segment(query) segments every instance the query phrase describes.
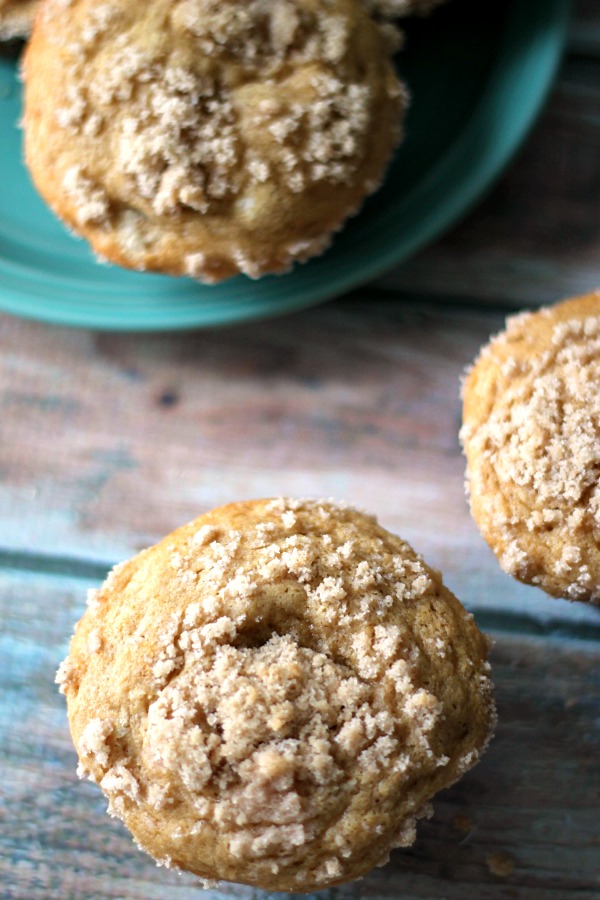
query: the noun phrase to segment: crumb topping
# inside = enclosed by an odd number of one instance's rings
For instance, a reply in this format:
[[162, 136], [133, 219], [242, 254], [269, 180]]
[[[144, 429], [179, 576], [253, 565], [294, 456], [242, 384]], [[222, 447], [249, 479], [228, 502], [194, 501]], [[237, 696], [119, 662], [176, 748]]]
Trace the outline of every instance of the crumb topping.
[[[144, 739], [144, 763], [153, 780], [165, 789], [156, 802], [161, 809], [184, 789], [200, 820], [208, 818], [230, 833], [229, 848], [233, 857], [242, 859], [282, 855], [315, 839], [319, 829], [319, 812], [331, 791], [339, 791], [339, 805], [344, 806], [347, 769], [351, 765], [362, 782], [376, 783], [383, 767], [392, 763], [404, 744], [403, 729], [389, 711], [383, 690], [364, 683], [351, 669], [299, 644], [291, 635], [274, 636], [261, 647], [253, 648], [218, 642], [235, 640], [237, 632], [230, 618], [214, 629], [205, 626], [196, 633], [187, 632], [184, 643], [191, 645], [183, 672], [163, 689], [148, 711], [148, 724]], [[439, 705], [429, 693], [412, 689], [404, 703], [405, 716], [414, 721], [423, 748], [430, 753], [428, 737], [440, 714]], [[410, 764], [400, 774], [407, 778]]]
[[[133, 713], [135, 738], [127, 740], [126, 713], [89, 720], [76, 741], [83, 769], [109, 796], [111, 813], [126, 819], [137, 809], [144, 822], [178, 814], [168, 855], [178, 866], [185, 842], [217, 840], [234, 867], [264, 866], [271, 875], [305, 870], [307, 853], [312, 859], [309, 883], [322, 886], [347, 875], [357, 842], [379, 846], [371, 865], [385, 860], [390, 847], [411, 844], [423, 802], [402, 807], [402, 798], [415, 782], [450, 768], [443, 785], [477, 761], [483, 742], [452, 749], [443, 742], [449, 711], [443, 700], [445, 687], [424, 674], [432, 658], [451, 672], [456, 653], [443, 614], [418, 625], [441, 588], [434, 574], [406, 543], [379, 528], [374, 518], [334, 502], [277, 498], [226, 525], [217, 517], [179, 531], [159, 545], [165, 581], [150, 588], [151, 594], [188, 598], [173, 609], [157, 601], [151, 616], [140, 596], [141, 616], [128, 637], [112, 650], [108, 645], [110, 604], [96, 602], [87, 614], [86, 646], [99, 646], [85, 664], [95, 666], [101, 654], [130, 653], [143, 677], [144, 713]], [[491, 704], [488, 664], [466, 659], [463, 668], [474, 689]], [[346, 823], [358, 798], [382, 796], [382, 804], [374, 819], [362, 818], [357, 830]], [[131, 598], [147, 583], [148, 573], [141, 569], [131, 582]], [[141, 689], [136, 685], [122, 688], [126, 707]], [[61, 676], [67, 695], [74, 695], [66, 665]], [[475, 629], [465, 612], [459, 617], [465, 628]], [[108, 581], [113, 587], [123, 573], [119, 569]]]
[[103, 768], [107, 768], [110, 754], [110, 747], [107, 740], [112, 736], [114, 730], [114, 726], [111, 720], [92, 719], [87, 724], [79, 740], [78, 749], [81, 759], [86, 760], [93, 758], [98, 765]]
[[[485, 496], [486, 508], [494, 529], [500, 535], [503, 547], [500, 562], [505, 570], [527, 580], [531, 576], [539, 582], [544, 578], [531, 570], [530, 536], [550, 540], [560, 534], [560, 546], [554, 566], [554, 574], [569, 577], [568, 593], [571, 600], [590, 593], [591, 574], [581, 552], [581, 534], [590, 530], [596, 541], [600, 539], [600, 347], [600, 315], [559, 322], [553, 326], [547, 350], [511, 355], [512, 343], [525, 332], [538, 314], [514, 316], [507, 323], [507, 330], [495, 339], [481, 354], [481, 360], [494, 361], [496, 352], [501, 354], [502, 387], [486, 421], [476, 424], [467, 421], [461, 433], [463, 443], [469, 447], [471, 493]], [[487, 487], [491, 471], [497, 488], [492, 492]], [[594, 587], [591, 599], [600, 601], [600, 589]]]
[[[185, 34], [187, 52], [168, 52], [162, 42], [140, 50], [134, 39], [136, 23], [120, 3], [102, 3], [86, 7], [75, 41], [70, 42], [63, 101], [55, 112], [56, 124], [74, 134], [94, 138], [101, 132], [111, 132], [116, 166], [156, 216], [175, 215], [187, 210], [206, 215], [243, 196], [251, 211], [253, 190], [274, 179], [294, 193], [321, 182], [342, 183], [353, 177], [362, 160], [372, 124], [372, 86], [348, 60], [351, 20], [344, 6], [331, 0], [302, 4], [294, 0], [251, 0], [243, 5], [229, 0], [178, 0], [164, 16], [161, 26], [178, 40]], [[77, 207], [79, 224], [104, 219], [110, 211], [102, 187], [80, 171], [71, 171], [65, 184]], [[53, 0], [44, 7], [47, 20], [64, 15], [64, 5]], [[398, 83], [388, 89], [396, 93], [399, 107], [405, 100]], [[263, 137], [250, 148], [249, 133], [258, 130]], [[85, 78], [85, 72], [98, 63], [99, 77]], [[190, 259], [187, 267], [192, 274], [202, 261]]]
[[59, 692], [62, 694], [66, 694], [68, 689], [71, 685], [73, 680], [74, 668], [68, 656], [63, 660], [61, 662], [55, 676], [55, 682], [59, 687]]
[[106, 221], [109, 210], [109, 201], [106, 192], [87, 176], [81, 166], [72, 166], [67, 170], [63, 179], [63, 187], [65, 191], [73, 200], [77, 213], [77, 220], [79, 224], [83, 225], [89, 222], [101, 222]]
[[[161, 637], [162, 650], [153, 667], [158, 696], [150, 707], [144, 741], [144, 764], [153, 782], [162, 786], [154, 801], [157, 809], [172, 802], [182, 788], [197, 813], [231, 832], [230, 853], [239, 859], [281, 855], [316, 838], [319, 807], [335, 788], [343, 807], [346, 772], [352, 766], [362, 783], [376, 783], [384, 767], [397, 765], [398, 777], [409, 778], [415, 761], [406, 755], [408, 723], [413, 744], [437, 765], [447, 765], [448, 757], [436, 758], [429, 739], [441, 715], [441, 704], [430, 692], [413, 684], [410, 640], [397, 625], [370, 624], [373, 617], [383, 620], [396, 598], [410, 603], [432, 589], [431, 577], [420, 559], [388, 554], [381, 541], [367, 552], [358, 529], [348, 528], [352, 512], [328, 504], [277, 500], [267, 510], [277, 521], [240, 532], [204, 526], [170, 554], [169, 564], [178, 580], [198, 585], [201, 600], [188, 605], [180, 622], [171, 621]], [[353, 666], [333, 661], [327, 640], [311, 636], [300, 623], [283, 634], [272, 633], [277, 623], [262, 622], [254, 609], [268, 587], [279, 581], [290, 591], [300, 584], [305, 616], [314, 612], [333, 629], [351, 629], [354, 634], [351, 650]], [[306, 512], [318, 516], [323, 536], [317, 542], [304, 532]], [[339, 515], [347, 520], [343, 542], [338, 544], [330, 532]], [[241, 559], [251, 559], [251, 573], [239, 564]], [[202, 570], [198, 568], [197, 549], [203, 549]], [[389, 691], [399, 712], [390, 713]], [[396, 659], [404, 640], [406, 659]]]

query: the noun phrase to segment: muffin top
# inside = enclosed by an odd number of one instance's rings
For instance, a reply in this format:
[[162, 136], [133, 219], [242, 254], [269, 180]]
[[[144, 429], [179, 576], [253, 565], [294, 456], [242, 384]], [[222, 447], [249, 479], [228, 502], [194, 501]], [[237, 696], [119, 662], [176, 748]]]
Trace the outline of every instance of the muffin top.
[[82, 768], [110, 798], [110, 810], [125, 821], [139, 844], [162, 863], [188, 869], [205, 878], [244, 882], [270, 889], [306, 891], [356, 878], [387, 859], [390, 848], [413, 843], [415, 819], [424, 813], [428, 799], [474, 764], [488, 739], [494, 716], [486, 641], [458, 601], [406, 543], [382, 529], [372, 517], [333, 503], [277, 499], [231, 504], [204, 515], [113, 571], [78, 625], [59, 677], [67, 697], [70, 725]]
[[150, 0], [142, 5], [125, 0], [48, 0], [37, 20], [24, 63], [26, 159], [38, 189], [61, 218], [90, 241], [98, 255], [129, 267], [189, 275], [210, 282], [241, 272], [253, 277], [284, 269], [323, 250], [342, 223], [379, 184], [398, 136], [406, 95], [393, 70], [383, 32], [369, 17], [360, 0], [179, 0]]
[[600, 294], [594, 293], [509, 319], [505, 330], [485, 347], [466, 379], [464, 387], [464, 424], [461, 434], [467, 458], [471, 507], [476, 522], [505, 570], [524, 582], [538, 585], [551, 595], [600, 603], [600, 329]]

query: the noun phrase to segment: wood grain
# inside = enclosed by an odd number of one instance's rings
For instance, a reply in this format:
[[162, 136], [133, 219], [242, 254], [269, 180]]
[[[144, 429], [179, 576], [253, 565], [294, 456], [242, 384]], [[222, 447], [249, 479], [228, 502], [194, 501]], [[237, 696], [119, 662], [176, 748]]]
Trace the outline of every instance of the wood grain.
[[451, 519], [469, 522], [462, 494], [463, 463], [458, 446], [459, 374], [484, 338], [502, 321], [480, 315], [450, 316], [391, 302], [343, 301], [279, 321], [194, 334], [131, 337], [59, 330], [6, 318], [0, 331], [0, 354], [6, 360], [0, 392], [1, 426], [11, 439], [0, 442], [0, 495], [4, 515], [0, 521], [0, 546], [49, 554], [115, 560], [154, 540], [180, 523], [219, 503], [237, 498], [285, 493], [345, 497], [378, 511], [390, 526], [409, 532], [414, 540], [441, 541]]
[[548, 303], [600, 287], [600, 215], [600, 181], [597, 162], [600, 152], [600, 4], [595, 0], [582, 0], [575, 4], [568, 53], [539, 120], [516, 158], [485, 200], [443, 238], [379, 280], [378, 285], [403, 292], [409, 296], [421, 295], [479, 302], [507, 304], [516, 307]]
[[[63, 704], [51, 681], [89, 586], [97, 584], [107, 566], [208, 507], [235, 497], [286, 492], [345, 497], [373, 510], [443, 569], [447, 582], [476, 613], [482, 627], [500, 629], [494, 658], [500, 716], [498, 736], [481, 767], [436, 802], [436, 818], [422, 827], [415, 847], [363, 882], [334, 892], [341, 900], [365, 896], [461, 898], [470, 891], [482, 898], [564, 898], [598, 891], [596, 810], [598, 799], [598, 611], [549, 599], [503, 575], [470, 521], [462, 489], [463, 461], [457, 444], [459, 375], [484, 340], [503, 323], [499, 313], [354, 297], [280, 321], [194, 334], [149, 336], [99, 335], [0, 318], [0, 349], [3, 378], [0, 394], [0, 613], [2, 622], [0, 684], [0, 752], [5, 774], [1, 784], [0, 874], [7, 897], [192, 897], [198, 891], [191, 878], [159, 870], [135, 850], [124, 830], [104, 815], [102, 798], [88, 785], [77, 784]], [[261, 895], [228, 887], [214, 897]], [[563, 642], [560, 634], [586, 640]]]
[[[391, 864], [356, 884], [320, 896], [341, 898], [388, 897], [461, 899], [465, 896], [535, 900], [567, 898], [599, 892], [597, 812], [600, 784], [597, 755], [600, 744], [600, 686], [597, 645], [521, 639], [497, 633], [493, 662], [500, 722], [496, 736], [481, 764], [435, 802], [435, 818], [420, 825], [419, 838], [412, 850], [394, 853]], [[68, 578], [5, 572], [0, 575], [0, 607], [3, 625], [0, 678], [3, 772], [0, 806], [0, 880], [3, 898], [190, 898], [198, 895], [193, 877], [156, 869], [152, 861], [137, 851], [123, 826], [105, 815], [102, 794], [88, 783], [79, 783], [75, 775], [76, 760], [68, 732], [63, 700], [53, 684], [53, 674], [66, 649], [74, 621], [82, 613], [87, 582]], [[233, 887], [211, 892], [209, 898], [258, 896], [258, 892]]]
[[444, 572], [448, 584], [470, 609], [517, 613], [533, 629], [599, 628], [597, 611], [548, 599], [539, 591], [519, 585], [501, 572], [471, 520], [463, 490], [464, 463], [457, 439], [460, 416], [459, 379], [485, 339], [502, 325], [503, 316], [487, 312], [355, 297], [281, 320], [199, 333], [144, 336], [106, 335], [47, 327], [6, 317], [0, 320], [0, 359], [4, 360], [0, 410], [0, 559], [26, 568], [48, 569], [49, 563], [99, 578], [108, 567], [208, 509], [230, 500], [283, 494], [343, 498], [378, 514], [385, 525], [403, 536]]

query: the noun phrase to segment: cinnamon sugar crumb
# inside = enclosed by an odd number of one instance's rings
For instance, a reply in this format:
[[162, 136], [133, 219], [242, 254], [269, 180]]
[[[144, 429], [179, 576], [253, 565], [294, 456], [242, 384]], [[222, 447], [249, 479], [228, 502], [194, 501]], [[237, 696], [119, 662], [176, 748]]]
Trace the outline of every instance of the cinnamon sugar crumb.
[[[280, 1], [255, 0], [150, 0], [141, 16], [126, 0], [78, 3], [77, 15], [67, 14], [58, 0], [48, 0], [25, 69], [27, 159], [56, 212], [89, 240], [99, 257], [130, 267], [186, 275], [210, 284], [240, 272], [251, 278], [285, 270], [326, 249], [336, 231], [379, 184], [401, 134], [401, 120], [409, 100], [389, 58], [398, 41], [393, 25], [372, 22], [359, 5], [342, 0]], [[45, 99], [44, 70], [57, 73]], [[39, 128], [34, 106], [44, 120]]]
[[59, 692], [65, 694], [68, 686], [72, 683], [74, 672], [74, 668], [68, 656], [63, 660], [61, 662], [55, 676], [55, 683], [59, 685]]
[[[107, 598], [87, 614], [86, 639], [103, 621], [103, 639], [99, 654], [116, 672], [108, 703], [117, 703], [114, 717], [93, 718], [81, 727], [77, 744], [83, 767], [109, 796], [111, 813], [124, 819], [145, 847], [153, 847], [158, 859], [211, 874], [214, 859], [203, 860], [208, 833], [230, 868], [220, 874], [259, 872], [261, 885], [292, 888], [320, 887], [362, 874], [369, 865], [383, 864], [391, 846], [406, 846], [414, 840], [416, 819], [430, 812], [425, 802], [438, 784], [449, 783], [476, 758], [489, 730], [491, 684], [480, 652], [486, 645], [438, 578], [404, 542], [381, 529], [373, 518], [327, 500], [278, 500], [232, 505], [182, 529], [130, 564], [135, 573], [127, 588], [118, 592], [119, 633], [111, 638], [104, 617], [117, 597]], [[455, 661], [471, 654], [467, 676], [456, 695], [447, 687], [462, 677]], [[465, 709], [456, 710], [452, 697], [470, 696], [468, 723], [474, 734], [464, 737]], [[356, 796], [363, 797], [369, 816], [355, 814]], [[456, 744], [452, 722], [458, 715], [461, 738]], [[444, 657], [439, 641], [453, 649]], [[172, 821], [166, 833], [157, 823]]]
[[100, 629], [95, 629], [89, 633], [87, 642], [88, 648], [91, 653], [97, 653], [101, 649], [102, 645], [102, 637]]
[[63, 187], [65, 191], [74, 201], [78, 223], [83, 225], [89, 222], [101, 222], [106, 221], [109, 211], [109, 200], [105, 191], [91, 179], [86, 176], [82, 168], [78, 166], [72, 166], [66, 171], [63, 181]]
[[105, 719], [92, 719], [88, 723], [82, 733], [78, 745], [79, 756], [85, 759], [92, 759], [101, 767], [106, 767], [109, 761], [110, 749], [109, 739], [112, 735], [114, 731], [114, 724], [111, 720]]
[[[250, 78], [268, 82], [290, 65], [316, 69], [311, 81], [315, 101], [308, 104], [263, 102], [255, 114], [264, 117], [264, 126], [275, 138], [275, 145], [254, 147], [247, 165], [242, 166], [246, 137], [240, 114], [237, 79], [222, 79], [212, 65], [200, 66], [200, 72], [152, 57], [116, 38], [104, 50], [103, 77], [88, 83], [82, 75], [96, 53], [97, 43], [119, 17], [119, 11], [105, 4], [95, 8], [84, 22], [79, 45], [71, 48], [72, 61], [62, 106], [56, 110], [57, 124], [73, 132], [96, 134], [108, 120], [115, 133], [116, 163], [159, 217], [188, 209], [204, 214], [243, 191], [246, 178], [262, 185], [276, 171], [293, 192], [320, 181], [341, 182], [351, 177], [369, 132], [371, 89], [360, 81], [345, 83], [327, 70], [337, 65], [347, 51], [348, 23], [339, 15], [319, 15], [286, 0], [273, 5], [253, 0], [232, 12], [232, 3], [186, 0], [177, 4], [172, 15], [175, 29], [187, 30], [203, 55], [211, 59], [225, 55], [236, 60], [244, 73], [242, 84]], [[64, 185], [77, 205], [79, 224], [101, 220], [107, 213], [107, 200], [98, 186], [80, 172], [69, 171]], [[203, 260], [190, 253], [188, 266], [191, 275], [203, 271]], [[129, 103], [128, 115], [114, 117], [114, 103]]]
[[[600, 598], [600, 590], [594, 587], [589, 571], [591, 550], [581, 552], [591, 536], [600, 534], [600, 316], [575, 317], [552, 324], [551, 309], [510, 318], [506, 331], [499, 335], [481, 353], [479, 366], [497, 366], [502, 379], [489, 414], [481, 422], [467, 421], [460, 435], [469, 455], [470, 489], [492, 530], [502, 568], [523, 580], [540, 584], [552, 593], [564, 593], [570, 598], [586, 597], [596, 603]], [[539, 320], [546, 322], [547, 344], [528, 353], [519, 341], [521, 335], [535, 335]]]

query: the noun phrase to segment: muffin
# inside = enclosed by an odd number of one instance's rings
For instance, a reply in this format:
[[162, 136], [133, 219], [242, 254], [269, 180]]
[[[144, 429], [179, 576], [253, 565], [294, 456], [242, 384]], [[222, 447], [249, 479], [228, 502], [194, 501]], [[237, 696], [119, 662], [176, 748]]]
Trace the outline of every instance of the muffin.
[[380, 183], [398, 138], [407, 94], [394, 73], [384, 34], [358, 0], [253, 0], [151, 0], [143, 5], [125, 0], [70, 0], [48, 0], [37, 20], [24, 63], [25, 94], [24, 117], [26, 160], [37, 188], [58, 216], [73, 230], [87, 239], [100, 257], [130, 268], [191, 276], [208, 283], [241, 273], [254, 277], [288, 269], [293, 262], [321, 253], [330, 243], [332, 235]]
[[485, 347], [465, 380], [462, 437], [467, 463], [471, 510], [482, 534], [498, 558], [502, 568], [521, 581], [538, 586], [555, 597], [600, 603], [600, 293], [592, 293], [538, 311], [509, 318], [506, 329]]
[[162, 864], [188, 870], [205, 879], [241, 882], [271, 890], [310, 891], [352, 880], [386, 861], [391, 848], [413, 843], [416, 819], [429, 813], [428, 800], [476, 763], [489, 738], [494, 718], [486, 639], [441, 580], [405, 542], [381, 528], [373, 517], [331, 502], [275, 499], [234, 503], [207, 513], [115, 569], [98, 592], [93, 592], [57, 677], [66, 696], [71, 730], [80, 761], [80, 772], [99, 785], [109, 799], [109, 811], [123, 820], [139, 845]]

